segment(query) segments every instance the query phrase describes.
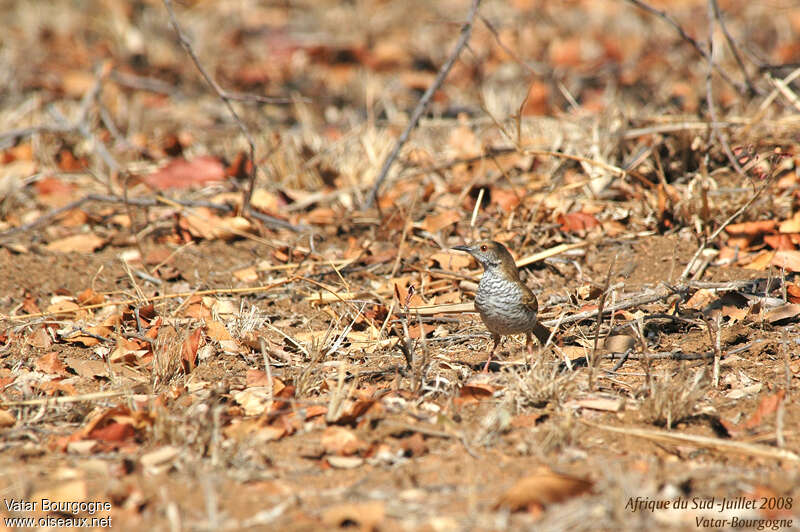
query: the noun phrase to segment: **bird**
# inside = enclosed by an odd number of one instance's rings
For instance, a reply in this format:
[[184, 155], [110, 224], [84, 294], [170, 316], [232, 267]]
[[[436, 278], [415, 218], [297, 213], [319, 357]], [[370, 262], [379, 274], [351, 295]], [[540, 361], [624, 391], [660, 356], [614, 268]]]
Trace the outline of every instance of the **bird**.
[[546, 344], [552, 332], [538, 321], [538, 301], [531, 289], [521, 281], [515, 262], [507, 248], [501, 243], [490, 240], [483, 240], [472, 244], [455, 246], [452, 249], [469, 253], [481, 264], [484, 270], [479, 283], [475, 299], [475, 306], [495, 342], [484, 367], [483, 372], [487, 371], [493, 355], [504, 335], [526, 333], [526, 347], [529, 353], [533, 355], [532, 335], [535, 335], [542, 346]]

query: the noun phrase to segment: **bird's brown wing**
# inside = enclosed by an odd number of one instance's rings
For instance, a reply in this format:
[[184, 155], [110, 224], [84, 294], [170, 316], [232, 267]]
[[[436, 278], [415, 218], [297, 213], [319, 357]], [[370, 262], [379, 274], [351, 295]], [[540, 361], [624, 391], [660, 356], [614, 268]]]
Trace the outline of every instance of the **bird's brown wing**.
[[521, 301], [523, 305], [524, 305], [533, 312], [536, 313], [538, 312], [538, 301], [535, 295], [526, 285], [522, 284], [522, 288], [523, 292]]
[[[523, 285], [523, 290], [522, 303], [526, 306], [533, 312], [538, 312], [538, 301], [535, 295], [527, 286]], [[552, 332], [538, 321], [537, 321], [531, 331], [537, 338], [541, 346], [544, 346], [550, 337]]]

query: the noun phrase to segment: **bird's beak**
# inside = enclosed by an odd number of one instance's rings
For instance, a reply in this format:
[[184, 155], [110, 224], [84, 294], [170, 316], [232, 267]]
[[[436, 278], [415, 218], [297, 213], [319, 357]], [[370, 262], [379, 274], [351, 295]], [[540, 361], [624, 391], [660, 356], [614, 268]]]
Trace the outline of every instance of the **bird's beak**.
[[471, 250], [469, 246], [461, 245], [457, 246], [455, 246], [451, 249], [456, 250], [463, 251], [469, 253], [471, 253]]

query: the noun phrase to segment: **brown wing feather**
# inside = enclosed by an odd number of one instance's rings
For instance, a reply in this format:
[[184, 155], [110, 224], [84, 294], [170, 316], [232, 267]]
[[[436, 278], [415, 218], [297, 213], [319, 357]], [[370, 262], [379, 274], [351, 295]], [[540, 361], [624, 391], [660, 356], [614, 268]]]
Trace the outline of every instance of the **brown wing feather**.
[[[527, 286], [523, 285], [523, 292], [522, 303], [532, 311], [538, 313], [538, 301], [535, 295]], [[544, 346], [547, 341], [550, 337], [551, 333], [550, 329], [549, 329], [537, 321], [530, 332], [537, 337], [540, 345]]]
[[533, 312], [538, 312], [538, 301], [534, 293], [526, 285], [522, 284], [523, 295], [521, 300], [524, 305]]

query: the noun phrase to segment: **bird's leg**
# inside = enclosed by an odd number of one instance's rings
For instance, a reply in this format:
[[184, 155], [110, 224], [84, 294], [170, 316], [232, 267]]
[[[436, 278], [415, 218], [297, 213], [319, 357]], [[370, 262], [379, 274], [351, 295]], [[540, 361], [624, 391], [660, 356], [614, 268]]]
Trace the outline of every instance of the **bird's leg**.
[[482, 372], [484, 373], [488, 372], [488, 368], [493, 355], [495, 351], [500, 343], [501, 339], [501, 335], [492, 333], [492, 337], [494, 341], [494, 345], [484, 366]]
[[531, 333], [526, 333], [526, 367], [530, 368], [531, 362], [533, 356], [533, 352], [532, 337]]

